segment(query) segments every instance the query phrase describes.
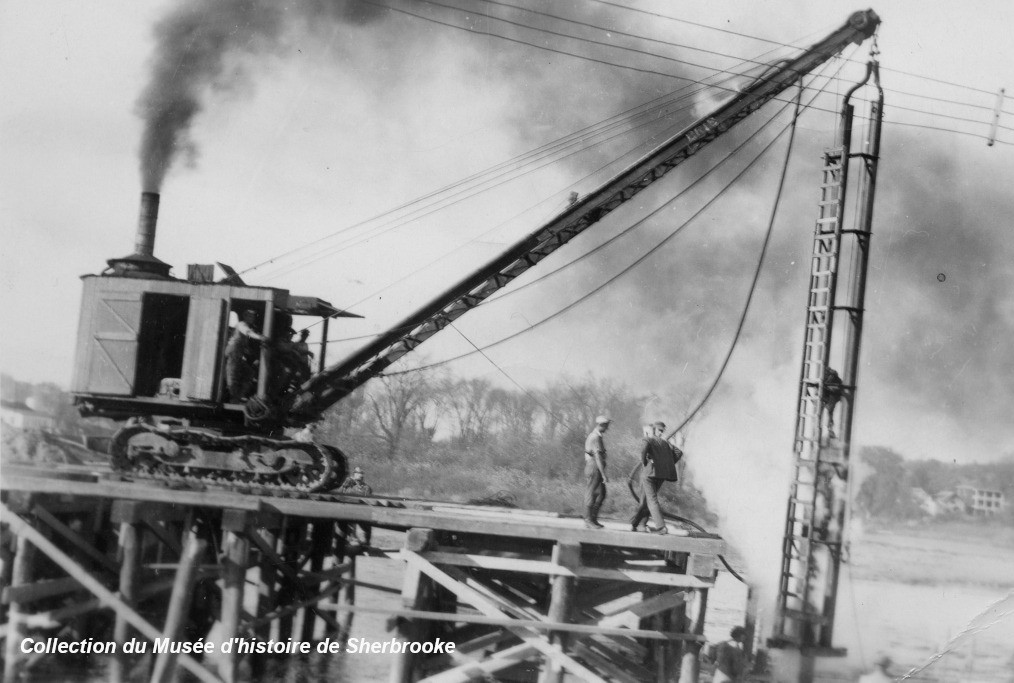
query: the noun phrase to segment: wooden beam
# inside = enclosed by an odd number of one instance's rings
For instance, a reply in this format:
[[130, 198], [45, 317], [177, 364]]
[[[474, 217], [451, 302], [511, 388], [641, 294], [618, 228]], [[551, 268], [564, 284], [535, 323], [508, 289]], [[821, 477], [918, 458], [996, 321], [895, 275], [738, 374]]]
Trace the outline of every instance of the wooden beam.
[[154, 520], [146, 520], [145, 523], [147, 528], [166, 546], [179, 555], [182, 551], [182, 547], [178, 540], [172, 535], [164, 525]]
[[[23, 536], [66, 572], [77, 580], [117, 614], [121, 614], [145, 637], [152, 640], [161, 637], [161, 633], [153, 626], [86, 571], [65, 553], [19, 516], [14, 514], [0, 502], [0, 513], [5, 521], [20, 538]], [[180, 664], [199, 679], [208, 683], [220, 683], [219, 679], [188, 655], [181, 655], [179, 659]]]
[[179, 522], [185, 519], [187, 512], [185, 508], [172, 504], [161, 504], [131, 500], [115, 500], [112, 505], [110, 516], [111, 522], [115, 524], [147, 522], [146, 523], [175, 521]]
[[[489, 616], [501, 617], [505, 609], [510, 611], [511, 607], [488, 598], [466, 585], [459, 570], [446, 571], [433, 565], [418, 554], [405, 551], [406, 561], [410, 567], [415, 567], [464, 601], [469, 603]], [[543, 640], [541, 636], [531, 635], [532, 631], [523, 627], [507, 626], [523, 640], [539, 650], [543, 655], [556, 661], [575, 674], [592, 683], [607, 683], [592, 670], [563, 653], [558, 646], [551, 645]], [[457, 579], [451, 574], [458, 574]]]
[[[249, 541], [243, 533], [245, 527], [238, 530], [230, 529], [223, 518], [222, 562], [223, 566], [222, 577], [223, 581], [220, 620], [222, 627], [221, 642], [227, 642], [238, 634], [243, 605], [243, 594], [248, 561]], [[236, 680], [236, 665], [239, 657], [234, 653], [223, 654], [223, 661], [220, 672], [224, 681], [231, 683]]]
[[81, 584], [70, 576], [58, 579], [43, 580], [22, 584], [8, 586], [2, 590], [2, 601], [5, 605], [11, 602], [25, 604], [33, 602], [40, 599], [83, 590]]
[[88, 482], [47, 480], [43, 476], [6, 476], [0, 487], [8, 491], [28, 491], [143, 500], [194, 506], [256, 510], [268, 509], [279, 514], [299, 517], [337, 519], [376, 524], [397, 529], [426, 528], [501, 537], [511, 537], [617, 547], [716, 555], [725, 552], [724, 540], [712, 534], [670, 535], [663, 536], [633, 533], [627, 528], [585, 529], [578, 518], [513, 518], [508, 525], [501, 519], [471, 517], [468, 509], [436, 511], [423, 509], [289, 498], [262, 497], [222, 490], [194, 491], [169, 489], [142, 484], [108, 481]]
[[419, 683], [463, 683], [476, 680], [490, 680], [492, 674], [515, 665], [526, 660], [530, 656], [538, 652], [536, 648], [527, 643], [522, 643], [492, 654], [480, 661], [471, 661], [428, 677], [420, 679]]
[[611, 569], [592, 567], [568, 567], [544, 561], [522, 560], [481, 555], [437, 552], [420, 552], [420, 556], [435, 564], [444, 565], [470, 567], [502, 571], [511, 571], [542, 574], [546, 575], [631, 582], [690, 588], [705, 588], [713, 586], [713, 581], [682, 574], [636, 569]]
[[[198, 575], [196, 566], [204, 553], [208, 543], [199, 537], [188, 519], [183, 544], [184, 549], [180, 561], [180, 567], [176, 574], [161, 637], [173, 642], [177, 640], [185, 625], [192, 600], [193, 588]], [[157, 655], [151, 678], [151, 683], [169, 683], [174, 679], [179, 654], [167, 651]]]
[[[119, 583], [119, 594], [124, 603], [132, 608], [136, 608], [143, 532], [143, 525], [135, 521], [124, 521], [119, 524], [120, 528], [118, 543], [121, 560]], [[113, 683], [120, 683], [127, 678], [132, 657], [123, 651], [122, 645], [127, 641], [131, 634], [128, 622], [118, 614], [115, 619], [113, 637], [120, 646], [110, 663], [110, 678]], [[125, 515], [126, 519], [135, 515]]]
[[578, 642], [574, 647], [577, 654], [586, 660], [598, 670], [608, 674], [610, 678], [621, 683], [641, 683], [644, 679], [634, 675], [628, 670], [632, 667], [630, 662], [618, 663], [583, 642]]
[[[109, 605], [104, 605], [101, 600], [95, 598], [44, 612], [39, 612], [25, 617], [25, 624], [31, 628], [52, 628], [57, 626], [66, 619], [98, 609], [107, 609]], [[138, 599], [142, 600], [171, 589], [174, 579], [171, 577], [147, 584], [138, 592]]]
[[[283, 607], [267, 613], [250, 622], [246, 625], [245, 630], [254, 635], [265, 625], [269, 624], [273, 621], [292, 614], [304, 607], [317, 605], [325, 600], [324, 599], [333, 595], [340, 589], [340, 585], [336, 584], [327, 588], [314, 596], [290, 603]], [[328, 603], [327, 607], [333, 607]]]
[[672, 609], [681, 604], [685, 603], [687, 598], [687, 591], [679, 590], [671, 590], [643, 601], [620, 608], [616, 612], [607, 615], [597, 623], [601, 625], [610, 625], [631, 617], [642, 619]]
[[[22, 655], [19, 645], [26, 633], [22, 605], [15, 601], [10, 603], [8, 611], [8, 631], [5, 649], [3, 680], [14, 682], [19, 679]], [[16, 585], [25, 584], [32, 580], [34, 565], [35, 546], [30, 541], [28, 533], [17, 527], [16, 521], [21, 519], [10, 513], [4, 515], [6, 521], [17, 535], [16, 550], [13, 560], [12, 582]], [[0, 508], [6, 510], [1, 503]], [[27, 522], [23, 526], [28, 527]]]
[[478, 624], [506, 627], [515, 627], [539, 631], [563, 631], [580, 634], [608, 636], [616, 636], [654, 640], [677, 641], [696, 641], [703, 642], [704, 636], [683, 633], [636, 629], [621, 627], [602, 627], [592, 624], [577, 624], [561, 622], [513, 618], [508, 616], [488, 616], [484, 614], [467, 614], [421, 610], [373, 607], [362, 605], [343, 605], [336, 603], [324, 603], [320, 606], [341, 612], [346, 611], [389, 615], [390, 616], [457, 623]]
[[[405, 611], [420, 611], [432, 599], [432, 584], [430, 579], [417, 567], [408, 564], [405, 568], [402, 592], [402, 605]], [[416, 665], [420, 657], [406, 649], [393, 660], [389, 678], [390, 683], [410, 683], [417, 678]], [[411, 528], [405, 536], [404, 547], [406, 552], [416, 552], [425, 550], [433, 546], [435, 533], [430, 529], [420, 528]], [[399, 638], [403, 643], [421, 640], [424, 634], [420, 624], [413, 620], [400, 619], [395, 622], [395, 637]]]
[[32, 514], [40, 521], [44, 523], [63, 537], [85, 555], [91, 559], [97, 564], [116, 575], [119, 571], [118, 564], [98, 551], [88, 542], [82, 538], [79, 534], [63, 523], [45, 508], [37, 504], [33, 509]]
[[[573, 594], [578, 579], [569, 575], [557, 575], [552, 578], [551, 597], [546, 620], [557, 623], [570, 623], [573, 606]], [[553, 548], [552, 565], [565, 568], [579, 567], [581, 563], [581, 545], [560, 543]], [[540, 683], [563, 683], [564, 669], [554, 660], [546, 659], [540, 674]], [[548, 634], [550, 643], [558, 645], [562, 651], [566, 652], [569, 644], [568, 631], [556, 629]]]

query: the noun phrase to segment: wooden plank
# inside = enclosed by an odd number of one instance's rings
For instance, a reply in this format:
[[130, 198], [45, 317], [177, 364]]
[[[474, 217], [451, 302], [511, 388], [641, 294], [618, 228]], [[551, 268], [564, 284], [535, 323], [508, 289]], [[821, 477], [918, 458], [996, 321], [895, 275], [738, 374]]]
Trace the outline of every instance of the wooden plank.
[[34, 516], [51, 528], [99, 565], [114, 574], [119, 574], [119, 565], [98, 551], [77, 533], [59, 520], [45, 508], [37, 504], [33, 509]]
[[582, 658], [587, 660], [598, 670], [609, 674], [610, 678], [621, 683], [641, 683], [645, 679], [633, 675], [628, 670], [630, 663], [626, 662], [622, 665], [613, 661], [608, 657], [590, 647], [582, 642], [575, 644], [574, 649]]
[[[60, 625], [65, 620], [95, 610], [108, 608], [98, 599], [92, 599], [51, 610], [32, 614], [24, 619], [24, 623], [31, 628], [53, 628]], [[138, 593], [140, 601], [171, 589], [174, 579], [170, 577], [156, 582], [146, 584]]]
[[[181, 565], [176, 574], [161, 636], [171, 642], [176, 641], [184, 628], [191, 605], [194, 585], [198, 576], [197, 565], [207, 546], [207, 541], [199, 537], [195, 529], [191, 527], [185, 531], [184, 550], [180, 560]], [[170, 683], [175, 677], [179, 655], [172, 652], [164, 652], [157, 655], [151, 677], [152, 683]], [[190, 527], [191, 522], [188, 518], [186, 525]]]
[[612, 614], [606, 615], [606, 619], [599, 622], [600, 624], [607, 620], [618, 621], [629, 616], [640, 618], [645, 618], [673, 608], [686, 602], [687, 598], [687, 591], [672, 590], [626, 607]]
[[467, 554], [435, 552], [419, 553], [425, 559], [436, 564], [455, 566], [473, 567], [494, 570], [533, 573], [555, 576], [566, 576], [621, 581], [690, 588], [705, 588], [713, 586], [713, 581], [683, 574], [635, 569], [613, 569], [590, 567], [573, 568], [554, 564], [550, 562]]
[[111, 522], [115, 524], [144, 522], [149, 523], [175, 521], [182, 521], [186, 515], [186, 509], [180, 506], [168, 504], [156, 504], [132, 500], [114, 500], [112, 506], [110, 516]]
[[689, 562], [686, 571], [687, 574], [703, 578], [714, 577], [717, 569], [717, 559], [715, 555], [709, 554], [699, 554], [695, 553], [690, 555]]
[[[258, 547], [265, 559], [287, 579], [299, 592], [303, 590], [299, 574], [283, 561], [258, 533], [248, 533], [247, 537]], [[330, 595], [338, 591], [341, 586], [339, 582], [333, 587], [313, 598], [302, 600], [295, 604], [299, 607], [308, 607], [318, 617], [324, 620], [333, 630], [338, 630], [339, 626], [331, 617], [316, 608], [316, 604], [324, 594]], [[296, 610], [281, 609], [276, 611], [269, 621], [293, 614]], [[256, 624], [261, 624], [265, 622], [265, 618], [256, 619]]]
[[212, 489], [204, 491], [175, 490], [144, 484], [108, 481], [90, 482], [64, 481], [50, 481], [40, 477], [13, 476], [0, 483], [0, 489], [11, 491], [24, 490], [40, 492], [70, 493], [76, 495], [134, 499], [218, 508], [257, 509], [269, 508], [277, 513], [302, 517], [335, 519], [362, 522], [402, 529], [417, 527], [487, 535], [650, 550], [717, 555], [725, 551], [724, 541], [718, 535], [696, 534], [686, 536], [641, 534], [622, 529], [589, 530], [584, 528], [580, 520], [572, 518], [550, 519], [519, 519], [507, 524], [500, 520], [469, 517], [467, 508], [458, 513], [427, 510], [287, 498], [266, 497]]
[[[24, 616], [22, 606], [15, 601], [10, 604], [8, 611], [8, 632], [5, 644], [4, 657], [3, 680], [10, 681], [17, 681], [20, 674], [22, 655], [18, 646], [27, 632], [23, 620]], [[32, 581], [34, 572], [36, 548], [27, 532], [17, 526], [15, 520], [20, 520], [20, 516], [12, 519], [13, 515], [7, 514], [3, 516], [10, 527], [17, 536], [15, 553], [13, 559], [12, 583], [16, 585], [25, 584]], [[1, 502], [0, 509], [5, 509]], [[32, 531], [36, 530], [25, 524]]]
[[[243, 606], [243, 595], [248, 561], [249, 541], [244, 533], [245, 525], [237, 531], [230, 528], [223, 516], [222, 564], [223, 563], [220, 613], [221, 633], [221, 642], [226, 642], [238, 635]], [[220, 670], [223, 680], [230, 683], [236, 680], [237, 654], [225, 653]]]
[[[152, 640], [161, 637], [161, 632], [132, 609], [123, 603], [116, 594], [106, 588], [65, 553], [19, 516], [12, 513], [4, 504], [0, 503], [0, 514], [15, 533], [26, 538], [36, 547], [47, 555], [50, 559], [78, 581], [116, 613], [122, 615], [145, 637]], [[182, 666], [201, 680], [207, 683], [220, 683], [219, 679], [188, 655], [181, 655], [179, 661]]]
[[36, 581], [31, 583], [9, 586], [3, 589], [2, 596], [2, 604], [8, 604], [12, 602], [19, 603], [30, 603], [40, 599], [82, 590], [81, 584], [76, 580], [70, 577], [57, 579]]
[[621, 627], [603, 627], [592, 624], [579, 624], [515, 618], [507, 616], [488, 616], [484, 614], [468, 614], [420, 610], [374, 607], [362, 605], [346, 605], [330, 602], [321, 602], [321, 607], [334, 610], [388, 615], [394, 617], [400, 617], [457, 623], [478, 624], [505, 627], [516, 627], [540, 631], [564, 631], [581, 634], [669, 641], [704, 641], [703, 636], [691, 634], [650, 630], [633, 629]]
[[[485, 597], [480, 593], [469, 587], [462, 580], [463, 576], [459, 570], [446, 571], [437, 567], [417, 554], [405, 551], [407, 564], [425, 573], [433, 580], [489, 616], [501, 617], [505, 611], [511, 611], [511, 606], [494, 601]], [[563, 653], [558, 646], [554, 646], [544, 641], [542, 637], [530, 635], [531, 630], [514, 626], [507, 626], [523, 640], [538, 649], [541, 653], [575, 674], [592, 683], [608, 683], [592, 670]]]
[[420, 679], [419, 683], [464, 683], [468, 681], [483, 680], [490, 680], [493, 674], [503, 669], [508, 668], [526, 660], [539, 651], [529, 643], [522, 643], [494, 653], [480, 661], [473, 661], [462, 664], [437, 674]]
[[147, 528], [165, 545], [171, 549], [177, 554], [182, 553], [182, 547], [180, 543], [169, 531], [164, 525], [153, 520], [145, 522]]

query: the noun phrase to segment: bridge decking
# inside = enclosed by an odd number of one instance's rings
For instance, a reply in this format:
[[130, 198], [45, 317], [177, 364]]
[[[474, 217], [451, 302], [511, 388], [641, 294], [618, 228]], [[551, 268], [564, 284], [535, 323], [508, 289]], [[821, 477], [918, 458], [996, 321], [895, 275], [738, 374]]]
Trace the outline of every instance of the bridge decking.
[[[17, 553], [4, 552], [2, 573], [7, 619], [0, 632], [7, 636], [5, 678], [12, 681], [20, 666], [32, 664], [16, 647], [29, 630], [101, 608], [117, 613], [116, 641], [131, 636], [176, 638], [196, 607], [191, 595], [201, 581], [222, 581], [221, 621], [224, 634], [311, 641], [348, 632], [353, 613], [377, 609], [355, 603], [355, 585], [370, 586], [355, 576], [356, 557], [371, 550], [357, 539], [366, 528], [378, 527], [405, 532], [405, 547], [385, 551], [404, 562], [403, 608], [388, 611], [399, 643], [448, 638], [458, 646], [452, 655], [405, 654], [397, 656], [390, 680], [466, 681], [493, 675], [509, 680], [558, 681], [569, 675], [596, 681], [662, 681], [673, 677], [681, 659], [689, 681], [696, 677], [696, 654], [702, 638], [707, 596], [725, 543], [719, 536], [681, 530], [667, 535], [632, 533], [624, 523], [606, 521], [606, 529], [586, 529], [582, 520], [546, 512], [389, 497], [331, 495], [273, 495], [220, 488], [196, 490], [149, 482], [125, 481], [81, 467], [54, 469], [6, 466], [0, 484], [4, 502], [2, 521], [17, 535]], [[152, 680], [166, 680], [176, 666], [184, 666], [203, 680], [236, 681], [238, 658], [232, 657], [215, 671], [189, 655], [158, 656]], [[162, 626], [144, 620], [134, 608], [170, 591]], [[255, 575], [260, 595], [254, 614], [243, 612], [243, 586]], [[112, 677], [122, 680], [128, 661], [118, 656]], [[36, 567], [36, 547], [49, 559], [45, 572]]]

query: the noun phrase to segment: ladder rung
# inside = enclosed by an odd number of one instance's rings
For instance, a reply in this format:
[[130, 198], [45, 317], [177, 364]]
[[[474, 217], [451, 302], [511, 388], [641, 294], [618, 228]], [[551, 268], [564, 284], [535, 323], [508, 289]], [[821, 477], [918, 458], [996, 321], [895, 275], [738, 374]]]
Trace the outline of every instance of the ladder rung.
[[789, 608], [783, 608], [782, 612], [783, 616], [799, 621], [805, 621], [813, 623], [827, 623], [828, 619], [826, 615], [809, 613]]

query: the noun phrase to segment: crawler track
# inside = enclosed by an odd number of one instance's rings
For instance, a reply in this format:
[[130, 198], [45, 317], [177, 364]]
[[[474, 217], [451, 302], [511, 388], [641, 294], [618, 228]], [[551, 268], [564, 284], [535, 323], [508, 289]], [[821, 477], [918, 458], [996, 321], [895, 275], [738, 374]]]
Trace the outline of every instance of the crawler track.
[[257, 489], [262, 493], [276, 492], [305, 494], [329, 490], [342, 482], [346, 469], [346, 460], [340, 451], [328, 445], [251, 435], [225, 436], [209, 430], [186, 428], [160, 429], [150, 425], [134, 425], [121, 429], [114, 437], [110, 451], [113, 470], [136, 478], [190, 485], [196, 487], [207, 485]]

